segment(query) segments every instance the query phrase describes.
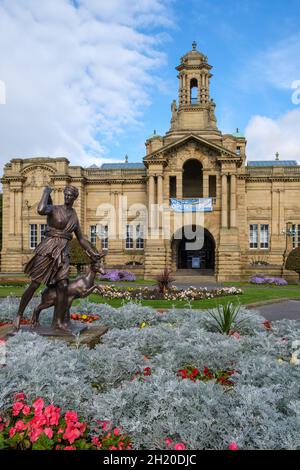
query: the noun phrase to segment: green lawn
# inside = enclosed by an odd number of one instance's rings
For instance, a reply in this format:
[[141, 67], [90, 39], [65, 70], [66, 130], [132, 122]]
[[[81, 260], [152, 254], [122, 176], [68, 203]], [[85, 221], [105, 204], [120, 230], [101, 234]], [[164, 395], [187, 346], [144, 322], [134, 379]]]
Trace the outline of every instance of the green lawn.
[[[282, 298], [289, 298], [300, 299], [300, 286], [296, 285], [287, 285], [289, 286], [277, 287], [254, 287], [244, 289], [244, 294], [237, 296], [221, 297], [214, 299], [192, 301], [191, 304], [192, 308], [202, 309], [211, 308], [219, 304], [224, 304], [230, 300], [234, 302], [239, 302], [242, 304], [248, 304], [263, 301]], [[146, 301], [142, 301], [142, 305], [149, 306], [156, 308], [169, 308], [174, 305], [178, 308], [182, 308], [187, 306], [187, 303], [183, 301], [155, 300], [148, 300]], [[89, 298], [90, 301], [97, 303], [107, 303], [115, 307], [119, 307], [125, 302], [120, 299], [107, 299], [93, 293]], [[0, 297], [4, 297], [11, 295], [20, 296], [25, 288], [21, 287], [6, 287], [0, 287]], [[74, 305], [78, 304], [79, 300], [74, 302]]]

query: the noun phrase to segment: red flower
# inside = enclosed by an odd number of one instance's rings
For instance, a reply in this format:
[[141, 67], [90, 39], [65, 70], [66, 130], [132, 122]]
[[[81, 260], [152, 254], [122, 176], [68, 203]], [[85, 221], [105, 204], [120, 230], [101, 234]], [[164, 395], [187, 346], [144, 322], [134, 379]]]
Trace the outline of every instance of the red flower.
[[16, 402], [17, 401], [20, 401], [25, 400], [25, 394], [22, 392], [18, 393], [16, 393], [14, 398]]
[[207, 368], [206, 366], [203, 371], [203, 374], [206, 375], [208, 374], [209, 370], [208, 366]]
[[263, 324], [266, 330], [267, 329], [271, 329], [272, 327], [271, 322], [267, 320], [266, 319], [263, 323]]
[[151, 368], [149, 367], [145, 367], [147, 368], [144, 368], [143, 372], [144, 376], [150, 376], [151, 374]]

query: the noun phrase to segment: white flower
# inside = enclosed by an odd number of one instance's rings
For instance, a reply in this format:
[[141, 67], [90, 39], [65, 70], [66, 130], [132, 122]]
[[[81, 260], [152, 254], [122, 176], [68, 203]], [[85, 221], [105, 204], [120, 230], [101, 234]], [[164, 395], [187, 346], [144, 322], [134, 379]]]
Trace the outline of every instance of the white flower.
[[293, 353], [290, 360], [290, 364], [297, 365], [299, 365], [300, 363], [300, 361], [297, 356], [297, 353]]
[[294, 349], [298, 349], [296, 348], [300, 347], [300, 340], [294, 340], [292, 343], [292, 348]]

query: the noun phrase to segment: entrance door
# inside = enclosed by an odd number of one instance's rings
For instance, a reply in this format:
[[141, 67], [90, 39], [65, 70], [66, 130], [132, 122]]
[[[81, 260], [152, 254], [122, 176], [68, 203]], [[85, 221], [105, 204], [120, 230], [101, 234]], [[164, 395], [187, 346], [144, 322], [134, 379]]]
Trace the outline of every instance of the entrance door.
[[199, 269], [214, 270], [215, 264], [215, 243], [213, 238], [211, 234], [205, 229], [204, 236], [204, 242], [203, 247], [199, 250], [186, 250], [185, 246], [187, 242], [192, 242], [192, 240], [187, 240], [184, 238], [179, 242], [178, 249], [178, 269]]

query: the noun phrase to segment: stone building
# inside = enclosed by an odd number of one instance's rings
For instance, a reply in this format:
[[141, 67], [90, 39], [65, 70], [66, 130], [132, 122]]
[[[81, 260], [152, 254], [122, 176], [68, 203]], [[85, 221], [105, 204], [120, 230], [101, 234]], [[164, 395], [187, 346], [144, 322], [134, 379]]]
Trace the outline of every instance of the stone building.
[[[72, 166], [66, 158], [44, 158], [13, 159], [5, 165], [3, 179], [3, 242], [1, 256], [1, 272], [21, 272], [23, 264], [29, 259], [44, 233], [46, 219], [37, 214], [37, 206], [44, 185], [51, 184], [54, 189], [52, 194], [54, 204], [63, 204], [63, 189], [68, 183], [78, 187], [80, 195], [75, 205], [85, 236], [98, 246], [108, 250], [106, 260], [107, 267], [130, 267], [147, 278], [151, 278], [162, 271], [165, 266], [170, 267], [177, 275], [196, 274], [215, 275], [218, 280], [243, 279], [255, 273], [292, 276], [287, 272], [283, 272], [283, 259], [292, 246], [298, 246], [300, 238], [300, 168], [295, 161], [280, 161], [278, 155], [274, 161], [246, 161], [246, 140], [240, 133], [224, 134], [218, 129], [215, 113], [215, 104], [210, 95], [211, 68], [205, 55], [198, 51], [194, 42], [192, 50], [183, 56], [177, 69], [179, 84], [178, 102], [173, 101], [171, 107], [171, 123], [169, 131], [163, 136], [154, 133], [146, 142], [146, 154], [141, 163], [119, 163], [88, 167]], [[197, 249], [190, 249], [180, 221], [184, 214], [192, 230], [199, 228], [203, 236], [203, 244]], [[197, 211], [205, 206], [209, 209], [200, 215]], [[151, 210], [156, 204], [160, 209], [158, 213]]]

